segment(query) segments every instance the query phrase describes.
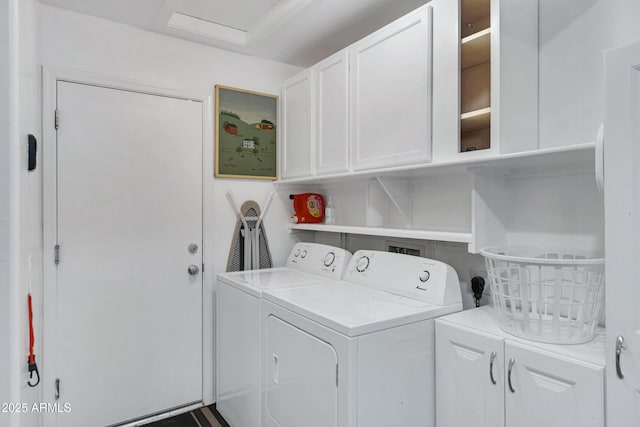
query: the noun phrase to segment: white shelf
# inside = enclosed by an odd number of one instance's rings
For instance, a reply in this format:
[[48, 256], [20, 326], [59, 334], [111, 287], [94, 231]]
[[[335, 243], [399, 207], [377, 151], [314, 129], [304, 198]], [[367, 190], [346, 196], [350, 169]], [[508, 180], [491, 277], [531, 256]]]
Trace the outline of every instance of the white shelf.
[[366, 235], [386, 237], [407, 238], [423, 240], [428, 240], [448, 242], [470, 243], [472, 238], [471, 233], [455, 232], [435, 231], [408, 229], [401, 229], [378, 227], [353, 226], [318, 224], [290, 224], [290, 230], [300, 230], [352, 234]]
[[478, 155], [478, 152], [462, 153], [454, 160], [373, 170], [350, 172], [281, 180], [275, 181], [274, 184], [279, 187], [297, 184], [322, 184], [327, 183], [350, 182], [356, 179], [370, 179], [378, 177], [406, 178], [410, 179], [434, 176], [441, 176], [482, 171], [501, 172], [506, 174], [515, 173], [523, 173], [537, 175], [575, 171], [594, 171], [595, 165], [595, 143], [585, 143], [554, 148], [509, 154], [493, 155]]
[[470, 35], [461, 40], [461, 68], [462, 70], [490, 61], [491, 28], [487, 28], [485, 29]]
[[481, 109], [465, 113], [461, 115], [461, 133], [472, 132], [478, 130], [487, 128], [490, 126], [491, 112], [491, 107]]

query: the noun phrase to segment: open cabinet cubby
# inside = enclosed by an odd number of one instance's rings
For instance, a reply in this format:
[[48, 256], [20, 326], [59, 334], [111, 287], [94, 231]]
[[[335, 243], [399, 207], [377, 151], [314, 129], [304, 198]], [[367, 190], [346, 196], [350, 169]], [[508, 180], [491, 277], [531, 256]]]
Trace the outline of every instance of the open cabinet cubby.
[[318, 224], [293, 224], [289, 227], [293, 230], [300, 230], [406, 238], [464, 243], [471, 243], [471, 207], [469, 195], [472, 183], [468, 174], [454, 176], [419, 178], [403, 178], [377, 177], [353, 182], [348, 185], [343, 183], [301, 187], [300, 190], [288, 188], [291, 193], [313, 191], [331, 197], [336, 210], [336, 225]]
[[403, 170], [367, 172], [300, 179], [293, 182], [277, 182], [276, 187], [281, 198], [288, 201], [289, 194], [316, 192], [331, 198], [335, 209], [336, 224], [290, 224], [291, 232], [303, 231], [390, 237], [458, 243], [467, 243], [469, 252], [474, 253], [487, 246], [515, 245], [572, 246], [599, 250], [603, 241], [603, 216], [602, 199], [595, 182], [595, 143], [584, 144], [488, 157], [472, 157], [446, 164], [436, 164]]
[[460, 91], [460, 152], [491, 149], [491, 42], [492, 30], [490, 26], [491, 18], [491, 0], [461, 0], [461, 26]]

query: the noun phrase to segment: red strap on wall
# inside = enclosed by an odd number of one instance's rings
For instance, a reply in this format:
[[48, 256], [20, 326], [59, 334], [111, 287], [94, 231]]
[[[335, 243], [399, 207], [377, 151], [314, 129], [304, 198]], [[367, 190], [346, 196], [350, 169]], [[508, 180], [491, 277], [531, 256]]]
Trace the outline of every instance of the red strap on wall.
[[34, 340], [33, 317], [32, 301], [32, 297], [29, 293], [28, 298], [28, 302], [29, 324], [30, 342], [29, 347], [29, 364], [35, 363], [35, 357], [33, 352], [35, 339]]
[[[29, 293], [28, 298], [29, 329], [30, 338], [28, 363], [29, 379], [28, 384], [30, 387], [34, 387], [38, 385], [40, 381], [40, 378], [37, 366], [35, 361], [34, 348], [35, 339], [34, 338], [33, 320], [32, 297]], [[34, 371], [36, 375], [36, 379], [35, 383], [32, 383]]]

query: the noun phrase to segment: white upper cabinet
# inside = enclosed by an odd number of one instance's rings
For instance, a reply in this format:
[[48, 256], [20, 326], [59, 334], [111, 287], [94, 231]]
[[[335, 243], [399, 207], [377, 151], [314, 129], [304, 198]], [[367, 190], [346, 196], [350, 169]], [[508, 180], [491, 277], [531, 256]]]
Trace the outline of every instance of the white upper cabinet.
[[349, 129], [348, 125], [349, 111], [349, 71], [347, 50], [343, 50], [319, 63], [313, 67], [316, 78], [316, 97], [317, 109], [316, 113], [317, 173], [322, 174], [346, 172], [349, 170]]
[[[449, 138], [451, 127], [448, 122], [442, 130], [436, 129], [434, 133], [433, 162], [439, 162], [471, 157], [499, 155], [538, 149], [538, 0], [461, 0], [449, 2], [459, 7], [458, 18], [445, 17], [448, 24], [457, 26], [459, 37], [459, 54], [435, 47], [434, 76], [438, 81], [434, 86], [438, 102], [445, 97], [442, 90], [458, 91], [459, 96], [459, 132], [455, 139]], [[451, 80], [444, 73], [452, 71], [452, 60], [456, 60], [459, 80], [453, 88]], [[450, 28], [443, 27], [441, 16], [437, 15], [436, 34], [449, 34]], [[443, 107], [447, 108], [447, 121], [450, 117], [448, 103], [442, 103]], [[443, 117], [436, 117], [439, 126]]]
[[314, 87], [313, 70], [309, 69], [285, 81], [283, 85], [282, 94], [282, 165], [281, 172], [282, 178], [295, 178], [313, 175], [314, 153], [315, 142], [314, 137]]
[[430, 162], [431, 158], [431, 112], [432, 8], [427, 5], [407, 15], [356, 43], [350, 47], [351, 101], [350, 109], [352, 169], [359, 170]]

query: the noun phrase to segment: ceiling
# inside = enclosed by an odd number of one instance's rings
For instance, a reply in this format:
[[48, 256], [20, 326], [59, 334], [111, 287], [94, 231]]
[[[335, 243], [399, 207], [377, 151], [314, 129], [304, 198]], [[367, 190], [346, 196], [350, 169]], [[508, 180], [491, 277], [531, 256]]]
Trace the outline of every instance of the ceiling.
[[219, 0], [40, 0], [43, 3], [135, 26], [144, 29], [242, 53], [268, 58], [278, 61], [305, 67], [313, 64], [423, 4], [429, 0]]

